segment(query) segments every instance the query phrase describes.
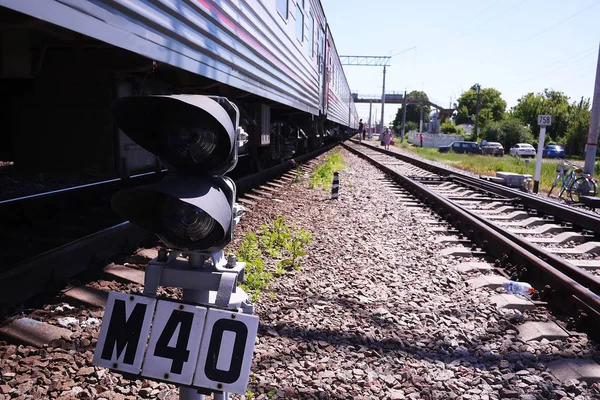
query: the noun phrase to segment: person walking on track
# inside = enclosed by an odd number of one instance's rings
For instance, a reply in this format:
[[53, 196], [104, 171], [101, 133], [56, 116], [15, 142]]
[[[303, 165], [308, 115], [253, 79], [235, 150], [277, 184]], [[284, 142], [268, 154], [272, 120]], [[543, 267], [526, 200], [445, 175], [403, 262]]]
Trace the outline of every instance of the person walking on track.
[[390, 128], [385, 128], [384, 132], [383, 133], [383, 142], [386, 150], [389, 150], [389, 146], [391, 141], [391, 131], [388, 129]]
[[358, 128], [358, 132], [359, 140], [360, 142], [362, 137], [363, 139], [363, 136], [364, 124], [362, 119], [360, 119], [359, 121]]

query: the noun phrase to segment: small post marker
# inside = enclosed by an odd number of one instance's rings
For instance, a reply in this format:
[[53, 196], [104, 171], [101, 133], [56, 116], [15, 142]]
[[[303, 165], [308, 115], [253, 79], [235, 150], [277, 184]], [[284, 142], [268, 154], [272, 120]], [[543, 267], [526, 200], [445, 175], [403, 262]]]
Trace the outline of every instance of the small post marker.
[[332, 189], [331, 200], [336, 199], [338, 198], [339, 186], [339, 174], [338, 172], [334, 172], [334, 175], [332, 185]]
[[539, 184], [541, 172], [542, 163], [542, 159], [544, 144], [546, 129], [547, 126], [551, 125], [552, 118], [551, 115], [538, 115], [538, 124], [540, 127], [540, 132], [538, 142], [538, 149], [537, 154], [536, 167], [534, 177], [534, 181], [533, 192], [537, 194], [539, 189]]

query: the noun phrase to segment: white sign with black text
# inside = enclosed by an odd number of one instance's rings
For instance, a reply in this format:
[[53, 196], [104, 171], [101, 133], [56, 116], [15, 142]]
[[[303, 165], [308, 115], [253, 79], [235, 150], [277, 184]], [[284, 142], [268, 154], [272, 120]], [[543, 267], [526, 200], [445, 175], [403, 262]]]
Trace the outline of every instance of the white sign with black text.
[[550, 115], [538, 115], [538, 125], [541, 126], [550, 126], [552, 122], [552, 116]]
[[244, 394], [247, 386], [258, 325], [258, 316], [164, 300], [158, 300], [143, 296], [111, 292], [109, 297], [92, 364], [152, 379], [201, 388], [208, 388], [235, 393]]

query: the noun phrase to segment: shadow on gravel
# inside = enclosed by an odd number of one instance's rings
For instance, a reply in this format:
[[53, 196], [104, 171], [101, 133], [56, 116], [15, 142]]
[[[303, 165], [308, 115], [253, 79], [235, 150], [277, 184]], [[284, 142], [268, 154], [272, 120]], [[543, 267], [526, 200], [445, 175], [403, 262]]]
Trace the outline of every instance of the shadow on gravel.
[[[382, 357], [389, 355], [399, 356], [396, 352], [410, 355], [415, 359], [433, 362], [438, 361], [448, 364], [465, 364], [482, 369], [496, 368], [508, 372], [529, 368], [541, 369], [539, 364], [566, 358], [577, 358], [576, 354], [561, 348], [561, 353], [536, 355], [527, 350], [529, 346], [520, 341], [513, 341], [504, 351], [498, 350], [493, 352], [475, 349], [492, 343], [497, 344], [499, 336], [505, 335], [507, 330], [518, 330], [509, 320], [499, 320], [497, 326], [489, 328], [486, 333], [469, 339], [463, 335], [456, 340], [458, 345], [432, 343], [446, 340], [448, 327], [427, 325], [418, 330], [404, 327], [394, 321], [394, 315], [384, 309], [382, 305], [344, 298], [311, 297], [301, 304], [295, 304], [288, 309], [310, 308], [315, 305], [336, 304], [346, 310], [350, 310], [358, 325], [377, 331], [377, 336], [386, 338], [379, 339], [369, 332], [358, 330], [343, 332], [327, 329], [308, 329], [288, 322], [271, 324], [267, 321], [261, 321], [259, 328], [260, 335], [273, 337], [280, 336], [300, 341], [315, 342], [325, 342], [335, 347], [355, 347], [357, 351], [368, 349], [376, 351]], [[455, 316], [451, 310], [445, 310], [437, 314]], [[428, 329], [430, 333], [421, 332]], [[409, 307], [404, 311], [411, 311]], [[422, 337], [415, 337], [422, 333]]]

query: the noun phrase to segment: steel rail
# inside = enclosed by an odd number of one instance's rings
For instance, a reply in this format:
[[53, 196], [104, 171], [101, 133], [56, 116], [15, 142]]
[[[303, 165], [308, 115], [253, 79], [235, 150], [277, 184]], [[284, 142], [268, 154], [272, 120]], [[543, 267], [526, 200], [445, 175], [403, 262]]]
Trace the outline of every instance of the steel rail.
[[441, 176], [449, 177], [459, 182], [475, 186], [482, 190], [509, 198], [516, 198], [524, 207], [537, 210], [537, 212], [543, 215], [552, 215], [556, 218], [588, 230], [596, 232], [600, 232], [600, 217], [577, 209], [572, 207], [566, 207], [554, 201], [546, 200], [541, 197], [495, 183], [472, 177], [470, 175], [428, 163], [422, 160], [411, 157], [405, 154], [379, 148], [375, 146], [362, 142], [361, 145], [376, 151], [396, 158], [419, 167], [423, 169]]
[[153, 182], [165, 176], [167, 170], [165, 169], [158, 172], [150, 172], [133, 175], [127, 178], [117, 178], [101, 181], [40, 193], [14, 198], [3, 200], [0, 201], [0, 214], [5, 214], [23, 210], [23, 207], [29, 206], [38, 207], [49, 204], [60, 204], [64, 206], [66, 201], [73, 199], [80, 203], [82, 197], [96, 196], [100, 193], [105, 193], [122, 189], [128, 187], [140, 185]]
[[[136, 246], [151, 235], [135, 225], [125, 221], [31, 258], [8, 270], [0, 273], [0, 314], [6, 314], [9, 309], [32, 298], [37, 295], [63, 287], [68, 280], [95, 265], [124, 249]], [[238, 189], [238, 196], [258, 186], [283, 174], [297, 165], [315, 157], [339, 144], [333, 143], [316, 150], [255, 174], [240, 178], [235, 181]], [[67, 194], [77, 194], [72, 190], [61, 191], [60, 196]], [[33, 201], [35, 197], [25, 201]]]
[[[550, 285], [557, 293], [575, 301], [577, 305], [582, 306], [595, 323], [600, 322], [600, 296], [587, 286], [569, 276], [549, 263], [554, 262], [556, 257], [550, 257], [546, 260], [541, 259], [529, 249], [514, 240], [515, 236], [506, 232], [475, 215], [416, 181], [375, 160], [354, 148], [343, 144], [346, 148], [373, 164], [393, 178], [397, 182], [423, 201], [485, 251], [491, 253], [503, 261], [509, 260], [529, 266], [533, 266], [538, 270], [537, 278], [545, 285]], [[581, 274], [576, 274], [578, 279], [582, 279], [600, 292], [600, 280], [580, 270]]]

